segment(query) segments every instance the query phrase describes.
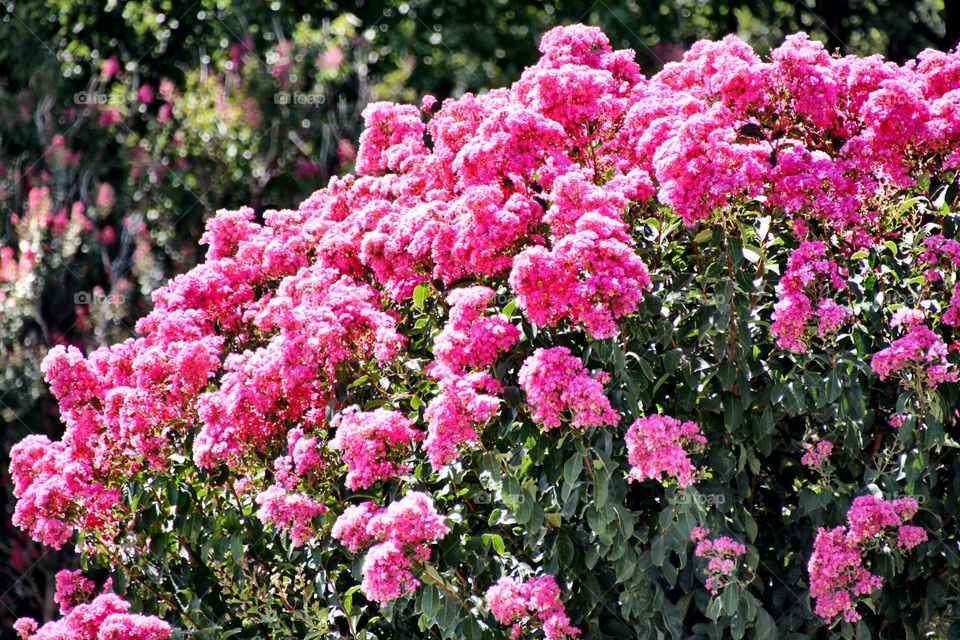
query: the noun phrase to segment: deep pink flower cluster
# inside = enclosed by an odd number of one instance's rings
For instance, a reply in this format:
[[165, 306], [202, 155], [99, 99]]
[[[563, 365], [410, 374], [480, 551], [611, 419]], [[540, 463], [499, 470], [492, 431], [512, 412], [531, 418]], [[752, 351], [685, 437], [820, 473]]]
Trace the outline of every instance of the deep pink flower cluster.
[[428, 495], [420, 492], [410, 492], [401, 499], [382, 509], [371, 502], [348, 506], [337, 520], [330, 534], [342, 543], [352, 552], [356, 553], [370, 546], [363, 563], [361, 589], [368, 598], [382, 605], [416, 589], [421, 583], [414, 575], [415, 563], [430, 560], [430, 545], [444, 538], [450, 530]]
[[[930, 268], [942, 267], [951, 268], [960, 267], [960, 241], [943, 236], [939, 234], [935, 234], [924, 239], [924, 251], [921, 255], [921, 260]], [[939, 277], [939, 274], [933, 278]]]
[[224, 364], [225, 373], [218, 390], [204, 393], [197, 404], [203, 426], [194, 446], [194, 455], [200, 464], [209, 466], [241, 456], [248, 446], [258, 451], [278, 436], [277, 427], [289, 419], [309, 426], [317, 424], [330, 384], [341, 362], [374, 357], [382, 364], [394, 357], [404, 341], [396, 330], [396, 319], [382, 308], [379, 293], [371, 286], [317, 265], [284, 279], [274, 296], [249, 312], [258, 331], [275, 334], [265, 347], [229, 355]]
[[367, 106], [362, 113], [365, 127], [360, 139], [360, 146], [356, 163], [356, 170], [359, 175], [378, 174], [389, 170], [402, 171], [407, 163], [427, 153], [423, 142], [424, 126], [417, 108], [409, 105], [400, 105], [384, 102], [377, 102]]
[[876, 353], [871, 360], [871, 367], [881, 380], [897, 376], [910, 379], [926, 388], [934, 389], [944, 382], [956, 382], [958, 373], [950, 364], [947, 359], [948, 348], [945, 342], [925, 324], [924, 313], [914, 309], [899, 309], [892, 318], [891, 326], [905, 331], [905, 335], [893, 341], [891, 346]]
[[[847, 514], [847, 526], [839, 526], [832, 529], [819, 528], [808, 567], [810, 582], [810, 594], [816, 601], [815, 612], [826, 620], [831, 621], [841, 614], [847, 622], [861, 619], [856, 610], [856, 597], [869, 594], [882, 587], [883, 581], [881, 577], [870, 572], [864, 565], [864, 545], [880, 540], [888, 542], [892, 547], [908, 550], [927, 539], [926, 531], [920, 527], [903, 524], [915, 515], [918, 505], [915, 499], [906, 496], [890, 502], [868, 495], [855, 498]], [[889, 540], [895, 534], [897, 539]]]
[[941, 319], [945, 325], [956, 327], [960, 327], [960, 280], [955, 285], [947, 308], [944, 312]]
[[621, 416], [611, 407], [609, 399], [605, 396], [603, 386], [610, 378], [606, 372], [600, 371], [591, 376], [579, 358], [573, 356], [567, 347], [555, 347], [547, 349], [538, 349], [524, 361], [518, 375], [519, 384], [526, 394], [534, 420], [547, 430], [558, 427], [565, 421], [578, 428], [608, 425], [614, 427]]
[[55, 600], [59, 604], [62, 617], [41, 626], [32, 618], [22, 618], [16, 621], [14, 627], [22, 640], [167, 640], [171, 634], [170, 625], [157, 617], [128, 613], [131, 604], [109, 591], [109, 581], [100, 595], [94, 595], [95, 587], [93, 582], [83, 577], [80, 571], [62, 571], [57, 574]]
[[11, 472], [18, 501], [14, 523], [30, 532], [35, 539], [59, 548], [76, 528], [101, 528], [114, 520], [113, 509], [120, 497], [115, 485], [134, 471], [165, 468], [171, 450], [170, 433], [188, 427], [192, 420], [190, 404], [217, 368], [222, 337], [204, 335], [194, 314], [177, 312], [156, 325], [152, 335], [96, 350], [85, 359], [76, 348], [54, 347], [41, 365], [53, 393], [60, 401], [60, 413], [66, 427], [62, 441], [53, 443], [41, 436], [30, 436], [11, 451]]
[[629, 477], [630, 481], [642, 481], [648, 479], [663, 480], [665, 476], [674, 478], [682, 488], [689, 486], [695, 481], [696, 469], [689, 458], [688, 449], [704, 445], [708, 441], [700, 432], [698, 425], [690, 421], [683, 422], [673, 417], [657, 414], [654, 414], [635, 420], [628, 430], [626, 437], [628, 460], [631, 466]]
[[560, 596], [560, 590], [553, 575], [544, 575], [519, 582], [515, 578], [504, 576], [488, 588], [485, 597], [488, 608], [500, 624], [512, 625], [511, 639], [515, 640], [525, 633], [542, 629], [545, 640], [557, 640], [579, 636], [581, 630], [572, 626]]
[[489, 421], [499, 410], [500, 402], [496, 395], [502, 391], [502, 386], [487, 372], [498, 356], [508, 350], [519, 340], [520, 331], [503, 316], [487, 314], [487, 310], [496, 297], [495, 291], [482, 285], [454, 289], [447, 298], [450, 308], [448, 321], [433, 343], [436, 359], [427, 369], [428, 375], [438, 382], [439, 392], [430, 402], [426, 411], [427, 435], [424, 447], [434, 468], [438, 469], [453, 461], [463, 446], [480, 440], [476, 427]]
[[697, 543], [694, 553], [696, 557], [708, 559], [706, 569], [707, 577], [705, 584], [713, 595], [717, 595], [721, 589], [731, 583], [736, 577], [735, 573], [737, 566], [738, 558], [746, 553], [746, 546], [726, 536], [718, 536], [711, 539], [707, 537], [710, 533], [709, 529], [698, 526], [691, 531], [690, 539]]
[[820, 241], [808, 241], [802, 243], [789, 257], [786, 271], [780, 281], [780, 300], [775, 304], [771, 332], [780, 347], [798, 353], [807, 351], [806, 340], [812, 332], [811, 321], [816, 320], [816, 333], [822, 339], [836, 332], [846, 321], [850, 314], [850, 310], [836, 302], [833, 297], [834, 292], [845, 288], [844, 271], [832, 260], [826, 257], [826, 245]]
[[832, 442], [828, 440], [819, 440], [816, 442], [808, 442], [804, 444], [805, 453], [801, 456], [801, 463], [811, 468], [818, 468], [828, 459], [832, 452], [834, 446]]
[[744, 43], [732, 35], [719, 42], [698, 42], [689, 49], [681, 62], [671, 63], [651, 79], [634, 87], [618, 144], [620, 168], [635, 163], [651, 173], [659, 200], [674, 207], [689, 223], [709, 216], [714, 209], [734, 205], [759, 195], [767, 196], [767, 205], [796, 217], [800, 231], [807, 232], [807, 220], [816, 221], [855, 242], [869, 241], [869, 228], [879, 221], [873, 202], [892, 190], [911, 185], [917, 168], [930, 159], [947, 168], [958, 160], [949, 143], [959, 134], [955, 94], [960, 78], [937, 71], [957, 56], [927, 51], [917, 64], [898, 65], [884, 62], [879, 56], [835, 58], [803, 33], [788, 37], [764, 62]]
[[332, 424], [336, 429], [335, 437], [330, 441], [330, 448], [340, 452], [348, 470], [345, 482], [347, 487], [355, 490], [368, 488], [378, 481], [393, 478], [407, 472], [410, 466], [402, 462], [409, 452], [412, 444], [422, 438], [424, 434], [413, 427], [413, 422], [398, 412], [382, 409], [364, 413], [356, 407], [350, 407], [336, 417]]

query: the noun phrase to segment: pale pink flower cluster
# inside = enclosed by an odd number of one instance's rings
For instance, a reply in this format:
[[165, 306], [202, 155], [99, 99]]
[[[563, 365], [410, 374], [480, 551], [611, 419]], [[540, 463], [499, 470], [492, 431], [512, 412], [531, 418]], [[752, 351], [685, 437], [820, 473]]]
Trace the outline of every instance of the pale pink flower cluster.
[[413, 427], [413, 422], [398, 412], [379, 408], [371, 412], [360, 411], [358, 407], [351, 407], [340, 413], [331, 424], [336, 430], [334, 437], [330, 442], [331, 449], [340, 452], [348, 471], [345, 481], [347, 487], [355, 490], [368, 488], [378, 481], [397, 477], [409, 471], [409, 466], [403, 462], [415, 442], [422, 438], [424, 434]]
[[810, 442], [804, 443], [804, 448], [805, 452], [801, 458], [801, 462], [806, 466], [812, 468], [818, 468], [828, 459], [832, 452], [834, 447], [833, 443], [828, 440], [819, 440], [816, 442]]
[[56, 590], [54, 598], [60, 607], [61, 618], [41, 625], [31, 618], [21, 618], [16, 621], [14, 628], [22, 640], [167, 640], [171, 634], [171, 628], [168, 623], [156, 617], [129, 613], [130, 604], [115, 594], [108, 592], [109, 580], [102, 594], [94, 595], [95, 587], [93, 582], [83, 577], [80, 571], [60, 571], [56, 577]]
[[420, 492], [410, 492], [401, 499], [381, 509], [371, 501], [347, 507], [334, 524], [331, 534], [352, 552], [356, 553], [368, 547], [363, 564], [361, 589], [368, 598], [382, 605], [416, 589], [421, 583], [414, 575], [416, 564], [426, 562], [430, 557], [430, 545], [443, 539], [450, 530], [429, 496]]
[[520, 582], [514, 578], [507, 576], [501, 578], [487, 589], [485, 597], [487, 606], [499, 623], [512, 626], [511, 639], [516, 640], [526, 633], [542, 630], [546, 640], [556, 640], [580, 636], [580, 630], [572, 626], [560, 596], [560, 590], [553, 575], [543, 575]]
[[611, 379], [606, 372], [599, 371], [592, 375], [584, 366], [580, 359], [572, 355], [567, 347], [556, 347], [547, 349], [538, 349], [523, 362], [518, 375], [519, 384], [525, 393], [532, 412], [532, 418], [546, 430], [558, 427], [566, 420], [575, 428], [593, 427], [606, 425], [615, 426], [619, 421], [620, 415], [612, 408], [602, 386]]
[[833, 298], [834, 293], [845, 288], [844, 271], [832, 260], [826, 257], [826, 245], [820, 241], [805, 241], [789, 257], [786, 271], [779, 282], [780, 300], [775, 304], [770, 331], [780, 347], [798, 353], [806, 351], [808, 337], [814, 332], [811, 324], [815, 322], [817, 336], [823, 339], [835, 333], [847, 320], [851, 312], [847, 307], [838, 304]]
[[958, 373], [947, 359], [948, 349], [944, 340], [925, 324], [924, 314], [920, 310], [902, 308], [895, 312], [890, 325], [901, 329], [906, 334], [893, 341], [889, 347], [874, 354], [871, 360], [871, 367], [881, 380], [893, 377], [901, 377], [910, 379], [926, 388], [935, 389], [944, 382], [956, 382]]
[[630, 467], [629, 480], [640, 481], [651, 479], [661, 481], [668, 477], [674, 478], [681, 487], [690, 486], [695, 481], [696, 469], [688, 456], [688, 449], [700, 447], [707, 442], [696, 423], [689, 421], [683, 422], [667, 415], [654, 414], [634, 420], [625, 436]]
[[367, 501], [359, 504], [347, 506], [337, 519], [331, 530], [331, 536], [338, 540], [352, 552], [356, 553], [370, 545], [374, 538], [368, 527], [370, 519], [381, 509], [374, 503]]
[[707, 537], [710, 533], [709, 529], [698, 526], [691, 531], [690, 539], [697, 543], [694, 553], [696, 557], [708, 559], [706, 570], [707, 578], [704, 585], [716, 596], [721, 589], [729, 584], [735, 579], [738, 559], [746, 553], [746, 546], [726, 536], [719, 536], [712, 538]]
[[815, 612], [829, 622], [842, 613], [845, 620], [851, 622], [861, 619], [856, 610], [857, 597], [867, 595], [883, 586], [882, 577], [870, 572], [865, 566], [864, 544], [886, 541], [891, 547], [909, 550], [927, 539], [926, 531], [921, 527], [903, 524], [915, 515], [919, 507], [915, 499], [906, 497], [888, 501], [868, 495], [856, 497], [847, 514], [847, 526], [839, 526], [829, 530], [822, 527], [818, 529], [813, 551], [808, 566], [810, 585], [810, 595], [815, 599]]

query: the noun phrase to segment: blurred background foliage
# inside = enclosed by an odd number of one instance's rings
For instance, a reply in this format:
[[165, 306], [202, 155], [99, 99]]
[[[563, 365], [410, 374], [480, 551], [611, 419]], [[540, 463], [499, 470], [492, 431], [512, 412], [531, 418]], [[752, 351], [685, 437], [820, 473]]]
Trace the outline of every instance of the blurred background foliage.
[[417, 101], [426, 92], [441, 98], [508, 84], [536, 59], [539, 36], [554, 25], [581, 22], [602, 26], [615, 47], [633, 48], [648, 73], [677, 58], [693, 41], [736, 33], [761, 52], [777, 45], [787, 33], [805, 31], [845, 54], [882, 53], [901, 63], [927, 47], [950, 49], [960, 37], [960, 4], [943, 0], [719, 0], [560, 2], [395, 0], [352, 3], [232, 0], [63, 0], [56, 2], [0, 0], [0, 435], [0, 638], [13, 637], [10, 625], [18, 615], [48, 619], [54, 612], [52, 576], [57, 569], [75, 562], [68, 552], [44, 551], [10, 526], [12, 508], [7, 471], [9, 447], [29, 433], [59, 433], [59, 420], [44, 387], [39, 363], [51, 345], [69, 343], [85, 348], [130, 337], [135, 320], [149, 308], [149, 293], [165, 280], [195, 264], [204, 249], [197, 244], [206, 217], [218, 209], [249, 204], [257, 210], [292, 207], [335, 175], [351, 170], [364, 105], [375, 100]]

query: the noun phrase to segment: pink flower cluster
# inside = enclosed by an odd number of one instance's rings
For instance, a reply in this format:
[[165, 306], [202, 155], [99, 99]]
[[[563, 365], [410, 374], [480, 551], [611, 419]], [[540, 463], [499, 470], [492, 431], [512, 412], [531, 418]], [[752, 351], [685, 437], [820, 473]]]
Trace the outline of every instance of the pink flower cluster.
[[166, 468], [171, 451], [170, 434], [188, 427], [192, 421], [190, 400], [196, 397], [218, 366], [221, 337], [203, 334], [195, 315], [179, 312], [158, 323], [153, 335], [98, 349], [85, 358], [76, 348], [53, 347], [41, 365], [52, 392], [59, 400], [61, 417], [66, 427], [62, 441], [52, 442], [41, 436], [30, 436], [11, 451], [11, 472], [18, 501], [13, 521], [40, 542], [59, 548], [76, 529], [96, 529], [114, 521], [113, 507], [119, 503], [119, 492], [114, 486], [134, 472]]
[[278, 483], [291, 490], [295, 488], [298, 483], [304, 482], [308, 483], [313, 480], [317, 472], [325, 468], [326, 463], [321, 454], [321, 447], [319, 439], [314, 436], [307, 436], [301, 428], [294, 428], [287, 432], [287, 446], [288, 454], [277, 458], [274, 462], [274, 474]]
[[[864, 546], [879, 540], [888, 542], [891, 547], [909, 550], [928, 538], [924, 528], [903, 524], [915, 515], [919, 507], [915, 499], [906, 497], [888, 501], [868, 495], [856, 497], [847, 514], [847, 526], [839, 526], [832, 529], [819, 528], [808, 567], [810, 583], [810, 594], [816, 601], [815, 612], [826, 620], [831, 621], [841, 614], [849, 622], [860, 620], [856, 608], [857, 597], [867, 595], [882, 587], [883, 579], [865, 568]], [[896, 533], [896, 541], [889, 539]]]
[[707, 577], [705, 584], [713, 595], [717, 595], [721, 589], [731, 583], [736, 577], [735, 573], [737, 566], [738, 558], [746, 553], [746, 546], [726, 536], [719, 536], [711, 539], [707, 537], [711, 531], [703, 527], [698, 526], [691, 531], [690, 539], [697, 543], [694, 553], [696, 557], [709, 559], [706, 568]]
[[434, 468], [438, 469], [454, 460], [463, 446], [480, 439], [475, 426], [485, 423], [496, 414], [500, 407], [500, 400], [494, 395], [503, 390], [500, 384], [486, 371], [501, 353], [508, 351], [520, 338], [520, 331], [504, 317], [485, 313], [497, 295], [490, 287], [473, 286], [454, 289], [447, 298], [450, 308], [450, 317], [434, 341], [433, 350], [436, 359], [428, 368], [429, 375], [437, 381], [440, 391], [427, 408], [427, 436], [424, 447]]
[[76, 606], [92, 600], [96, 590], [96, 583], [84, 577], [81, 570], [61, 570], [55, 575], [56, 587], [54, 597], [54, 601], [59, 605], [60, 613], [65, 616]]
[[61, 618], [41, 626], [32, 618], [22, 618], [16, 621], [14, 627], [22, 640], [144, 640], [167, 640], [172, 633], [169, 624], [156, 617], [129, 613], [130, 604], [115, 594], [107, 592], [109, 583], [101, 594], [94, 595], [95, 587], [93, 582], [83, 577], [80, 571], [60, 571], [56, 577], [56, 590], [54, 598], [60, 607]]
[[434, 342], [434, 354], [437, 361], [454, 372], [477, 368], [484, 368], [493, 364], [499, 354], [505, 352], [515, 345], [520, 337], [520, 330], [502, 316], [485, 315], [485, 311], [496, 296], [496, 291], [482, 285], [454, 289], [446, 300], [451, 307], [448, 321]]
[[700, 432], [698, 425], [690, 421], [683, 422], [673, 417], [657, 414], [636, 419], [628, 430], [626, 437], [628, 460], [631, 466], [629, 477], [630, 481], [642, 481], [648, 479], [663, 480], [665, 476], [674, 478], [682, 488], [689, 486], [695, 481], [696, 470], [688, 455], [688, 448], [705, 445], [707, 440]]
[[557, 640], [579, 636], [581, 630], [572, 626], [560, 596], [560, 590], [553, 575], [543, 575], [520, 582], [511, 577], [502, 577], [486, 591], [485, 600], [490, 611], [501, 624], [512, 625], [511, 640], [515, 640], [526, 633], [542, 629], [545, 640]]
[[256, 502], [260, 507], [257, 512], [257, 516], [263, 523], [272, 525], [289, 536], [294, 548], [317, 535], [316, 528], [313, 524], [313, 519], [326, 511], [326, 506], [305, 494], [291, 491], [279, 484], [273, 484], [256, 496]]
[[[319, 434], [337, 374], [385, 364], [400, 355], [405, 341], [398, 328], [399, 314], [418, 284], [431, 283], [440, 291], [462, 281], [462, 292], [450, 292], [451, 319], [434, 346], [439, 394], [430, 402], [425, 450], [436, 467], [449, 463], [498, 410], [501, 385], [485, 368], [519, 336], [509, 322], [488, 311], [490, 293], [507, 286], [529, 321], [583, 331], [598, 339], [615, 335], [622, 319], [635, 311], [652, 282], [632, 236], [632, 218], [645, 207], [670, 206], [690, 224], [745, 207], [793, 216], [804, 233], [824, 228], [854, 242], [874, 236], [878, 202], [911, 182], [918, 169], [956, 165], [960, 116], [955, 106], [960, 76], [942, 71], [955, 65], [956, 54], [927, 54], [901, 67], [875, 58], [835, 58], [804, 35], [791, 36], [764, 61], [737, 38], [695, 44], [682, 59], [645, 80], [630, 51], [615, 51], [600, 29], [576, 25], [551, 30], [541, 41], [542, 56], [512, 87], [416, 106], [379, 103], [368, 106], [357, 156], [358, 175], [334, 179], [294, 210], [266, 211], [259, 222], [250, 208], [220, 212], [209, 221], [203, 241], [209, 248], [205, 261], [154, 293], [154, 310], [136, 327], [141, 337], [84, 356], [74, 349], [54, 348], [44, 366], [66, 426], [62, 449], [38, 456], [38, 441], [16, 451], [21, 500], [17, 521], [42, 540], [61, 545], [72, 531], [107, 521], [124, 478], [167, 468], [172, 444], [192, 437], [194, 461], [205, 467], [227, 464], [252, 475], [278, 456], [291, 428]], [[832, 296], [840, 287], [822, 250], [801, 247], [805, 261], [790, 268], [774, 324], [781, 345], [799, 350], [813, 317], [821, 336], [835, 331], [848, 315]], [[578, 389], [527, 388], [546, 429], [558, 425], [558, 413], [569, 409], [577, 426], [617, 422], [595, 379], [571, 372]], [[805, 270], [832, 288], [815, 296]]]
[[651, 286], [647, 269], [629, 246], [616, 238], [608, 237], [604, 230], [586, 230], [573, 235], [566, 236], [551, 249], [536, 247], [527, 250], [516, 258], [510, 280], [520, 306], [534, 322], [547, 326], [557, 325], [562, 318], [584, 327], [589, 334], [598, 339], [611, 337], [617, 333], [617, 319], [636, 310], [645, 290]]
[[845, 288], [844, 271], [832, 260], [826, 257], [826, 245], [820, 241], [808, 241], [802, 243], [789, 257], [786, 271], [780, 281], [780, 299], [775, 305], [772, 319], [771, 332], [780, 347], [798, 353], [806, 351], [806, 339], [812, 331], [811, 321], [817, 318], [816, 333], [822, 340], [836, 332], [846, 321], [850, 314], [849, 309], [836, 303], [832, 296], [834, 292]]
[[885, 194], [910, 185], [925, 162], [948, 168], [960, 158], [954, 151], [960, 119], [955, 108], [959, 77], [938, 71], [956, 64], [957, 53], [926, 52], [904, 67], [885, 62], [878, 56], [833, 58], [822, 44], [801, 33], [791, 36], [764, 61], [736, 37], [694, 44], [679, 62], [667, 64], [661, 72], [632, 88], [624, 124], [614, 146], [621, 156], [614, 161], [622, 168], [634, 163], [651, 173], [660, 202], [670, 205], [690, 223], [708, 217], [718, 208], [730, 208], [760, 195], [767, 196], [766, 206], [795, 217], [800, 231], [807, 232], [809, 222], [838, 232], [843, 238], [859, 243], [868, 241], [879, 217], [874, 204]]
[[[357, 175], [334, 179], [292, 211], [220, 211], [206, 223], [206, 260], [153, 293], [154, 309], [137, 324], [138, 337], [84, 355], [74, 347], [55, 347], [42, 366], [66, 428], [60, 442], [33, 435], [13, 448], [11, 471], [17, 503], [13, 521], [41, 542], [60, 548], [76, 531], [123, 527], [120, 487], [129, 480], [165, 473], [188, 441], [192, 462], [206, 469], [227, 465], [250, 487], [273, 470], [274, 481], [256, 494], [259, 517], [301, 544], [319, 534], [314, 522], [333, 498], [320, 494], [338, 481], [323, 457], [331, 446], [343, 454], [349, 488], [362, 488], [406, 472], [400, 452], [420, 437], [409, 420], [394, 412], [342, 410], [333, 389], [370, 375], [386, 382], [395, 370], [412, 376], [423, 359], [438, 391], [426, 408], [425, 452], [436, 469], [452, 462], [500, 410], [505, 373], [493, 367], [521, 341], [518, 326], [500, 314], [496, 294], [511, 295], [529, 323], [601, 339], [615, 336], [652, 286], [635, 221], [667, 206], [692, 225], [746, 211], [789, 218], [804, 241], [788, 260], [771, 330], [782, 348], [802, 352], [813, 333], [826, 339], [847, 321], [851, 312], [836, 300], [846, 277], [817, 236], [843, 247], [866, 245], [883, 232], [885, 206], [922, 173], [960, 166], [960, 73], [954, 73], [960, 54], [925, 53], [903, 67], [874, 58], [836, 57], [802, 34], [790, 37], [764, 61], [737, 37], [695, 44], [682, 59], [646, 80], [629, 51], [615, 51], [599, 28], [576, 26], [553, 29], [541, 40], [542, 57], [511, 87], [417, 107], [379, 102], [368, 106], [356, 159]], [[352, 551], [366, 550], [362, 586], [369, 599], [384, 603], [417, 588], [416, 568], [449, 530], [427, 495], [414, 492], [382, 510], [371, 502], [345, 509], [331, 533]], [[591, 374], [569, 348], [536, 348], [517, 375], [534, 419], [545, 429], [617, 425], [620, 418], [603, 391], [609, 374]], [[686, 487], [696, 476], [687, 448], [706, 442], [695, 424], [655, 414], [633, 422], [626, 438], [632, 480], [670, 476]], [[872, 359], [881, 378], [914, 370], [930, 387], [955, 378], [942, 339], [907, 313], [897, 315], [907, 334]], [[40, 636], [129, 638], [141, 624], [144, 637], [165, 637], [161, 623], [129, 616], [123, 606], [103, 594], [36, 632]], [[558, 602], [555, 582], [542, 578], [527, 584], [506, 583], [489, 598], [511, 623], [536, 620], [551, 638], [574, 634]], [[450, 316], [433, 343], [410, 355], [405, 335], [420, 284], [447, 298]], [[812, 584], [824, 603], [854, 583], [861, 592], [875, 588], [875, 579], [830, 564], [826, 531]], [[834, 546], [859, 564], [859, 511], [854, 511]], [[740, 548], [721, 537], [703, 546], [719, 574]], [[929, 241], [927, 249], [940, 265], [958, 254], [951, 241]], [[898, 524], [903, 547], [915, 545], [923, 533]], [[942, 321], [960, 324], [960, 289]], [[281, 44], [275, 73], [288, 71], [289, 46]], [[96, 630], [63, 631], [80, 619], [98, 620]], [[340, 412], [332, 442], [328, 441], [327, 412]], [[4, 274], [15, 268], [9, 251], [0, 257]], [[826, 610], [853, 610], [836, 600]]]
[[500, 402], [496, 395], [503, 388], [487, 371], [499, 355], [514, 346], [520, 337], [520, 331], [505, 318], [499, 315], [489, 315], [485, 312], [496, 297], [495, 291], [482, 285], [454, 289], [446, 300], [451, 306], [448, 321], [434, 342], [435, 361], [428, 368], [428, 374], [438, 382], [439, 392], [427, 407], [427, 435], [424, 447], [434, 468], [440, 468], [455, 460], [462, 446], [478, 441], [480, 437], [475, 427], [489, 421], [499, 410]]
[[429, 545], [442, 539], [451, 531], [427, 494], [412, 491], [401, 499], [381, 509], [371, 502], [348, 506], [334, 524], [331, 535], [354, 553], [369, 547], [363, 562], [361, 590], [370, 599], [382, 605], [416, 589], [421, 583], [414, 575], [415, 563], [426, 562], [430, 557]]
[[259, 451], [278, 437], [277, 428], [286, 421], [298, 421], [307, 426], [316, 425], [321, 416], [331, 381], [341, 363], [374, 357], [382, 364], [396, 356], [404, 340], [396, 330], [396, 318], [384, 310], [377, 290], [367, 284], [315, 264], [286, 278], [279, 286], [275, 297], [268, 298], [247, 312], [257, 330], [272, 337], [263, 347], [229, 355], [224, 362], [225, 371], [219, 389], [205, 393], [198, 401], [198, 412], [204, 425], [194, 445], [194, 455], [202, 465], [209, 466], [241, 456], [248, 447]]
[[11, 475], [14, 484], [13, 491], [17, 501], [12, 520], [13, 524], [29, 532], [34, 540], [58, 549], [69, 540], [75, 528], [97, 529], [113, 521], [112, 509], [119, 503], [119, 490], [106, 488], [94, 478], [94, 471], [89, 463], [77, 460], [71, 450], [63, 442], [51, 442], [46, 436], [30, 435], [11, 449]]
[[811, 468], [819, 468], [829, 457], [833, 450], [833, 443], [828, 440], [820, 440], [816, 442], [808, 442], [804, 444], [805, 453], [801, 457], [802, 464]]
[[953, 327], [960, 327], [960, 241], [947, 238], [941, 235], [932, 235], [925, 239], [924, 244], [925, 251], [919, 258], [926, 268], [924, 276], [928, 283], [942, 282], [947, 286], [946, 279], [951, 272], [954, 276], [954, 283], [952, 293], [948, 290], [949, 300], [941, 318], [943, 324]]
[[378, 481], [392, 478], [406, 473], [410, 466], [402, 462], [410, 450], [412, 444], [424, 436], [421, 432], [413, 428], [413, 422], [396, 411], [380, 409], [370, 412], [363, 412], [352, 406], [337, 416], [331, 425], [337, 430], [329, 445], [332, 449], [340, 452], [349, 471], [344, 482], [348, 488], [356, 490], [368, 488]]
[[611, 379], [606, 372], [600, 371], [591, 376], [578, 357], [573, 356], [567, 347], [555, 347], [547, 349], [538, 349], [524, 361], [518, 375], [519, 384], [526, 394], [534, 420], [547, 430], [559, 427], [563, 421], [569, 420], [572, 426], [578, 428], [608, 425], [615, 426], [621, 416], [611, 407], [609, 399], [605, 396], [603, 385]]
[[924, 313], [914, 309], [899, 309], [892, 318], [891, 326], [905, 331], [905, 335], [893, 341], [889, 347], [878, 352], [871, 358], [871, 367], [881, 380], [897, 376], [909, 379], [926, 388], [934, 389], [944, 382], [957, 382], [957, 372], [947, 360], [948, 349], [946, 343], [925, 324]]
[[439, 469], [456, 459], [462, 446], [479, 441], [479, 435], [475, 426], [486, 424], [500, 409], [500, 399], [495, 395], [502, 390], [501, 385], [487, 372], [480, 371], [458, 376], [442, 365], [432, 367], [431, 374], [438, 379], [440, 391], [430, 402], [425, 413], [427, 421], [427, 435], [423, 447], [435, 469]]

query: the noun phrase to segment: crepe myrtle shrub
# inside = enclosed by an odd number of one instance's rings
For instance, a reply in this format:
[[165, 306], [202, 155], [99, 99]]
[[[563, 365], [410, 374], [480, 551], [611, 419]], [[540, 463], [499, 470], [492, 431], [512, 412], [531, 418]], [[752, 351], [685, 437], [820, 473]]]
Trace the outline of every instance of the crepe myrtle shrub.
[[[30, 436], [12, 452], [17, 525], [48, 546], [77, 545], [88, 569], [111, 573], [111, 589], [139, 614], [161, 618], [176, 638], [648, 638], [953, 637], [960, 605], [956, 436], [960, 260], [955, 169], [960, 159], [960, 55], [928, 51], [902, 67], [879, 58], [837, 57], [803, 34], [791, 36], [764, 60], [735, 37], [699, 44], [651, 78], [642, 75], [630, 51], [613, 51], [601, 30], [573, 25], [544, 35], [541, 59], [508, 88], [417, 106], [377, 103], [366, 108], [354, 176], [335, 179], [292, 211], [221, 211], [206, 224], [206, 261], [159, 290], [134, 339], [88, 353], [58, 346], [42, 364], [66, 429], [61, 442]], [[25, 637], [40, 625], [22, 621]]]

